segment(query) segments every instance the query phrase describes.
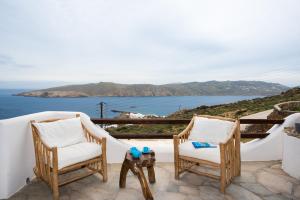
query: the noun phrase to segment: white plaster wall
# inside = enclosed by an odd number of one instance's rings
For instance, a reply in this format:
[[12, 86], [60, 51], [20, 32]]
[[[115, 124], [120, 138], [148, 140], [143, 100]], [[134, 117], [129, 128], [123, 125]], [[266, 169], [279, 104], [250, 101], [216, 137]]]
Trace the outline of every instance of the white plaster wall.
[[296, 113], [296, 114], [291, 115], [286, 118], [283, 124], [279, 125], [275, 125], [267, 132], [271, 134], [267, 137], [263, 139], [254, 140], [254, 141], [246, 143], [241, 145], [241, 157], [242, 161], [259, 161], [278, 160], [282, 160], [283, 156], [283, 145], [284, 127], [289, 127], [294, 126], [295, 122], [299, 120], [300, 118], [300, 113]]
[[[41, 112], [43, 113], [38, 113], [5, 120], [0, 120], [0, 161], [1, 165], [0, 176], [0, 199], [4, 199], [9, 197], [25, 185], [26, 178], [30, 178], [33, 177], [33, 169], [35, 160], [31, 129], [30, 124], [30, 120], [37, 120], [37, 121], [56, 118], [67, 118], [74, 117], [76, 113], [74, 112]], [[87, 115], [81, 113], [81, 118], [85, 126], [91, 131], [97, 135], [107, 137], [107, 157], [109, 163], [115, 163], [122, 162], [125, 153], [128, 148], [128, 144], [123, 143], [113, 138], [105, 131], [92, 123]]]
[[299, 170], [300, 164], [300, 139], [292, 136], [289, 136], [285, 134], [284, 137], [284, 143], [283, 147], [284, 149], [283, 153], [282, 166], [283, 170], [291, 176], [295, 178], [300, 180], [300, 168]]
[[[74, 112], [41, 112], [43, 113], [38, 113], [0, 121], [0, 163], [1, 167], [0, 174], [0, 199], [8, 198], [24, 186], [27, 177], [32, 177], [35, 160], [31, 129], [29, 122], [32, 120], [37, 120], [37, 121], [56, 118], [65, 118], [74, 117], [76, 113]], [[241, 145], [241, 157], [243, 161], [258, 161], [281, 160], [283, 155], [283, 128], [287, 126], [294, 126], [295, 121], [300, 119], [300, 114], [295, 114], [286, 118], [285, 122], [281, 125], [275, 125], [268, 131], [270, 135], [263, 139], [257, 140]], [[149, 146], [156, 151], [156, 157], [158, 162], [173, 162], [173, 145], [172, 141], [167, 142], [153, 142], [152, 144], [147, 141], [135, 141], [125, 143], [112, 137], [104, 130], [93, 124], [87, 115], [80, 112], [82, 121], [86, 127], [97, 135], [107, 137], [107, 157], [109, 163], [121, 163], [123, 160], [125, 152], [132, 144], [141, 148], [144, 146]]]
[[7, 183], [6, 176], [7, 173], [6, 168], [6, 164], [4, 163], [7, 159], [7, 154], [5, 153], [7, 148], [8, 148], [8, 143], [2, 142], [5, 141], [5, 136], [2, 132], [2, 125], [0, 122], [0, 165], [2, 169], [0, 171], [0, 199], [7, 197], [6, 187]]
[[133, 139], [129, 140], [122, 140], [130, 146], [134, 146], [141, 150], [142, 150], [144, 146], [146, 146], [153, 150], [154, 150], [155, 154], [156, 162], [174, 162], [174, 150], [173, 139], [153, 139], [149, 140], [145, 139], [144, 140], [140, 139]]

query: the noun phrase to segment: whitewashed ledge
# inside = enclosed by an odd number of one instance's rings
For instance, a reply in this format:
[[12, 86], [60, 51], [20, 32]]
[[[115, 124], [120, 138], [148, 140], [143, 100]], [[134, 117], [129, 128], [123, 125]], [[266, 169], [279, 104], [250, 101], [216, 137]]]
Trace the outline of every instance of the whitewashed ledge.
[[[74, 117], [76, 113], [74, 112], [42, 112], [40, 113], [32, 114], [5, 120], [0, 120], [0, 161], [1, 165], [0, 176], [0, 199], [5, 199], [10, 197], [26, 185], [26, 178], [33, 178], [34, 155], [32, 139], [31, 129], [29, 124], [30, 120], [44, 120], [54, 118], [65, 118]], [[282, 160], [283, 150], [283, 127], [294, 125], [295, 121], [300, 118], [300, 114], [294, 114], [286, 118], [285, 122], [281, 125], [274, 125], [269, 131], [270, 135], [266, 138], [257, 140], [241, 145], [241, 156], [243, 161], [263, 161]], [[151, 144], [147, 141], [139, 141], [136, 143], [124, 142], [111, 137], [106, 131], [95, 125], [91, 122], [89, 117], [85, 113], [81, 113], [81, 118], [85, 126], [97, 135], [107, 137], [107, 157], [109, 163], [121, 163], [126, 151], [131, 145], [142, 146], [149, 146], [155, 150], [157, 159], [157, 162], [173, 162], [173, 148], [172, 141], [157, 141]]]
[[283, 170], [291, 176], [300, 180], [300, 138], [298, 138], [285, 134], [284, 137], [284, 141], [283, 150], [284, 148], [283, 155], [282, 164]]

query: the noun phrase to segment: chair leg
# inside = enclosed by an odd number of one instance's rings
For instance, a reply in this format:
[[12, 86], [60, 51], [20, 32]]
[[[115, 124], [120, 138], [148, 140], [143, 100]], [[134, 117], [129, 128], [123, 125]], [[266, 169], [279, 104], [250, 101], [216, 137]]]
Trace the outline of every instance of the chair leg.
[[225, 168], [222, 167], [221, 170], [221, 178], [220, 176], [221, 180], [219, 181], [221, 181], [220, 185], [220, 189], [222, 193], [225, 193], [226, 182], [225, 173]]
[[235, 176], [241, 176], [241, 164], [240, 160], [238, 161], [236, 161], [235, 169], [236, 167], [235, 172], [236, 170]]
[[175, 175], [175, 179], [178, 180], [179, 178], [179, 169], [180, 171], [179, 166], [179, 160], [178, 155], [175, 155], [174, 158], [174, 163]]
[[54, 200], [59, 200], [59, 193], [58, 176], [58, 160], [57, 147], [54, 147], [53, 150], [53, 166], [52, 183], [53, 199]]
[[174, 163], [175, 167], [175, 179], [178, 180], [179, 178], [179, 170], [176, 162]]
[[53, 174], [52, 183], [52, 184], [53, 200], [59, 200], [59, 193], [58, 178], [58, 174]]
[[102, 160], [102, 166], [103, 172], [102, 170], [103, 174], [103, 182], [107, 182], [108, 177], [107, 174], [107, 164], [108, 163], [104, 162], [104, 160]]
[[104, 182], [107, 182], [108, 177], [107, 174], [107, 164], [106, 149], [106, 138], [102, 138], [102, 147], [101, 145], [102, 151], [102, 162], [101, 160], [102, 165], [103, 179]]
[[37, 180], [41, 180], [40, 175], [38, 171], [38, 168], [36, 167], [34, 167], [33, 170]]
[[177, 135], [174, 135], [173, 137], [174, 153], [174, 161], [175, 175], [175, 179], [177, 179], [178, 181], [179, 177], [179, 152], [178, 148], [179, 142]]

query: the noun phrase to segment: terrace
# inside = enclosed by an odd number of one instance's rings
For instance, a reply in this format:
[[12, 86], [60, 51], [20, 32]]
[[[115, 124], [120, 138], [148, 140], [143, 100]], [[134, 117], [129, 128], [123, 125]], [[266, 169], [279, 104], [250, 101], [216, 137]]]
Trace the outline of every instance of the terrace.
[[[282, 159], [281, 147], [277, 146], [279, 137], [277, 132], [295, 121], [295, 116], [293, 119], [285, 120], [243, 119], [239, 120], [241, 124], [274, 124], [276, 129], [267, 133], [243, 134], [240, 137], [246, 140], [257, 138], [255, 140], [241, 145], [242, 161], [241, 176], [234, 178], [233, 182], [227, 187], [225, 195], [219, 191], [219, 181], [207, 177], [201, 176], [191, 173], [184, 173], [179, 180], [174, 179], [174, 168], [172, 135], [161, 135], [148, 133], [136, 135], [137, 134], [123, 134], [108, 136], [108, 169], [108, 182], [104, 183], [101, 176], [97, 175], [93, 175], [88, 177], [64, 186], [60, 188], [60, 199], [144, 199], [138, 179], [131, 173], [128, 174], [126, 188], [119, 188], [119, 181], [121, 166], [124, 156], [124, 152], [132, 145], [139, 146], [150, 146], [156, 153], [157, 161], [155, 167], [156, 183], [149, 185], [154, 199], [231, 199], [300, 199], [300, 180], [292, 177], [283, 170], [281, 161]], [[9, 182], [14, 182], [8, 199], [52, 199], [51, 189], [43, 182], [35, 179], [32, 172], [32, 167], [34, 164], [34, 155], [32, 155], [32, 148], [29, 144], [20, 151], [10, 152], [9, 158], [15, 157], [20, 158], [12, 164], [8, 163], [4, 168], [2, 176], [14, 173], [19, 175]], [[0, 130], [5, 132], [10, 129], [1, 129], [4, 128], [18, 127], [12, 140], [24, 143], [24, 139], [18, 139], [26, 136], [25, 143], [32, 140], [30, 132], [28, 129], [28, 121], [32, 119], [43, 119], [73, 116], [75, 113], [65, 112], [45, 112], [3, 121], [5, 123], [0, 124]], [[178, 120], [172, 119], [91, 119], [83, 114], [83, 123], [88, 126], [116, 124], [177, 124], [186, 125], [190, 120], [182, 119]], [[195, 168], [200, 168], [205, 171], [210, 169], [198, 166]], [[102, 128], [98, 127], [94, 127], [97, 131], [101, 132]], [[83, 173], [83, 169], [73, 173], [78, 174]], [[19, 168], [16, 172], [9, 169], [13, 168]], [[62, 179], [68, 178], [70, 174], [66, 174]], [[30, 181], [23, 181], [29, 176]], [[6, 179], [9, 177], [4, 177], [2, 181]], [[18, 191], [18, 187], [23, 189]]]
[[[281, 170], [281, 163], [277, 161], [271, 161], [267, 162], [242, 162], [242, 173], [240, 177], [236, 178], [232, 184], [227, 189], [225, 195], [219, 192], [219, 181], [190, 173], [184, 174], [179, 181], [174, 179], [174, 166], [170, 163], [158, 163], [155, 167], [156, 176], [157, 180], [155, 184], [149, 185], [155, 200], [161, 200], [169, 199], [176, 200], [211, 200], [216, 200], [221, 199], [234, 200], [249, 199], [253, 200], [268, 199], [300, 199], [300, 181], [289, 176]], [[121, 164], [110, 164], [108, 169], [109, 178], [107, 183], [103, 183], [100, 176], [96, 175], [86, 178], [62, 187], [60, 191], [60, 199], [66, 200], [73, 199], [121, 200], [125, 199], [132, 200], [144, 200], [137, 178], [130, 174], [127, 178], [127, 183], [126, 188], [120, 189], [118, 185]], [[30, 199], [35, 200], [48, 199], [52, 199], [52, 195], [47, 185], [39, 181], [34, 180], [26, 186], [20, 191], [10, 198], [11, 200]]]

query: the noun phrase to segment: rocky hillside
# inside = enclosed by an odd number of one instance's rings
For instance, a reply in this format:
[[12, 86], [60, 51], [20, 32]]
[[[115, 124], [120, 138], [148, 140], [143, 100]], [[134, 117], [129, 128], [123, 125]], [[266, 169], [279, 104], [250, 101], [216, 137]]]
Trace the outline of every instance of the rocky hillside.
[[145, 84], [121, 84], [106, 82], [102, 82], [93, 84], [75, 85], [71, 85], [46, 89], [42, 90], [26, 92], [17, 95], [24, 96], [49, 97], [61, 97], [104, 96], [199, 96], [206, 95], [204, 96], [235, 95], [257, 95], [268, 96], [277, 94], [288, 89], [288, 87], [279, 84], [256, 81], [209, 81], [207, 82], [199, 82], [179, 83], [159, 85]]
[[237, 118], [248, 115], [267, 110], [272, 109], [274, 105], [282, 102], [293, 101], [300, 101], [300, 87], [296, 87], [281, 93], [282, 94], [262, 98], [258, 98], [250, 100], [244, 100], [233, 103], [217, 105], [213, 106], [202, 106], [192, 109], [184, 110], [173, 113], [168, 117], [172, 118], [186, 118], [190, 119], [194, 114], [215, 115], [223, 116], [233, 118]]
[[[179, 111], [167, 116], [167, 118], [182, 119], [191, 119], [194, 114], [210, 115], [219, 116], [223, 116], [233, 118], [238, 118], [244, 116], [271, 109], [273, 109], [273, 106], [281, 102], [292, 101], [300, 101], [300, 86], [289, 90], [278, 95], [261, 98], [250, 100], [245, 100], [234, 103], [225, 104], [212, 106], [202, 106], [192, 109], [185, 110]], [[114, 128], [108, 128], [107, 130], [112, 134], [130, 133], [133, 134], [145, 133], [160, 134], [171, 134], [169, 135], [177, 134], [185, 128], [185, 125], [141, 125], [123, 126], [125, 125]], [[267, 130], [271, 127], [267, 126], [253, 127], [260, 130]], [[248, 132], [252, 134], [253, 129]], [[258, 132], [256, 129], [254, 132]]]

